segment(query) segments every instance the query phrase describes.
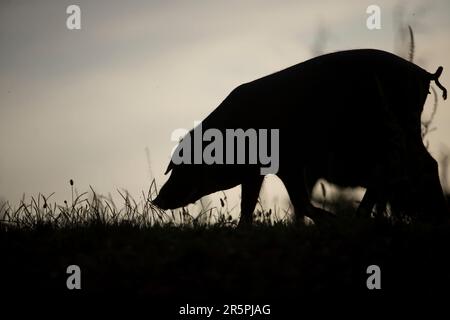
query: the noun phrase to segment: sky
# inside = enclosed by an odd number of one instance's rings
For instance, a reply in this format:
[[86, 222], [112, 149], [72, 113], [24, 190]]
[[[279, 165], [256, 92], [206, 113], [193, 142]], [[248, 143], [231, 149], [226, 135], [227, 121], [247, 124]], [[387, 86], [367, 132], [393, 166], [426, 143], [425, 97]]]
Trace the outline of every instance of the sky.
[[[445, 68], [440, 82], [450, 88], [450, 2], [446, 0], [418, 1], [310, 1], [292, 0], [136, 1], [0, 0], [0, 197], [16, 204], [24, 193], [28, 196], [56, 192], [52, 199], [60, 201], [70, 196], [69, 180], [74, 179], [77, 190], [86, 192], [91, 185], [98, 193], [106, 194], [125, 189], [137, 198], [154, 177], [160, 187], [167, 178], [164, 174], [174, 144], [170, 134], [177, 128], [191, 129], [196, 121], [202, 120], [238, 85], [309, 59], [320, 51], [324, 53], [355, 48], [375, 48], [401, 53], [402, 46], [397, 33], [399, 24], [411, 24], [415, 34], [416, 45], [415, 62], [432, 73], [441, 65]], [[436, 131], [430, 134], [430, 150], [437, 159], [450, 145], [450, 102], [441, 99], [435, 120]], [[373, 3], [381, 8], [381, 30], [370, 30], [366, 27], [367, 7]], [[66, 8], [74, 3], [81, 8], [81, 30], [68, 30]], [[430, 109], [428, 102], [425, 115]]]

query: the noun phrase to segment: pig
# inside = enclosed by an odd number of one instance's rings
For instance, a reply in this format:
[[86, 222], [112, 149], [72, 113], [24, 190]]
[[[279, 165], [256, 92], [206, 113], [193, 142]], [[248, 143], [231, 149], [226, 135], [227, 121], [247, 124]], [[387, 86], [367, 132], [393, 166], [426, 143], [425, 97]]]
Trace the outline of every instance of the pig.
[[[445, 100], [448, 92], [438, 81], [442, 67], [433, 74], [408, 61], [388, 52], [374, 49], [358, 49], [331, 53], [319, 56], [261, 78], [238, 86], [223, 101], [201, 124], [203, 129], [213, 128], [223, 133], [228, 129], [253, 129], [271, 128], [279, 130], [278, 170], [274, 173], [283, 181], [293, 205], [297, 221], [303, 221], [305, 216], [319, 220], [324, 213], [311, 204], [311, 190], [318, 179], [323, 178], [334, 184], [345, 187], [363, 187], [367, 190], [358, 210], [360, 214], [369, 214], [376, 205], [384, 205], [389, 202], [395, 209], [420, 211], [425, 216], [448, 217], [446, 201], [439, 180], [437, 163], [424, 146], [421, 135], [421, 116], [431, 80], [441, 89]], [[250, 225], [264, 176], [261, 172], [262, 163], [229, 164], [217, 163], [210, 164], [176, 163], [172, 157], [165, 174], [172, 173], [153, 203], [162, 209], [173, 209], [185, 206], [209, 194], [241, 185], [241, 216], [239, 225]], [[190, 141], [194, 134], [193, 128], [182, 141]]]

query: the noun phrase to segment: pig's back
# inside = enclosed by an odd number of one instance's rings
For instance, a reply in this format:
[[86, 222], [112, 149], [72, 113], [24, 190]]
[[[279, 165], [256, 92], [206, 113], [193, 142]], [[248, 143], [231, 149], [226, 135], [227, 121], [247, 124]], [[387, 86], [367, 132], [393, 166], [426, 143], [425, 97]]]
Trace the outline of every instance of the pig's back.
[[242, 85], [233, 90], [225, 100], [204, 120], [204, 127], [227, 128], [277, 128], [292, 127], [297, 122], [301, 122], [307, 131], [318, 124], [328, 125], [338, 117], [355, 112], [359, 112], [367, 98], [367, 94], [373, 93], [374, 75], [389, 89], [406, 92], [408, 88], [402, 86], [416, 76], [428, 79], [429, 73], [418, 66], [392, 54], [384, 51], [372, 49], [358, 49], [327, 54], [306, 61]]

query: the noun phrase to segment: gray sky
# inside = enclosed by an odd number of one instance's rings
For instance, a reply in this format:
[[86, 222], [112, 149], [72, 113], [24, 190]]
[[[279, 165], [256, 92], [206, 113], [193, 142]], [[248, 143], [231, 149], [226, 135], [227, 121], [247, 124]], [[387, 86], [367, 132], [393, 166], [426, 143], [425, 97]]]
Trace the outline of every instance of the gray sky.
[[[192, 128], [195, 120], [201, 120], [218, 105], [235, 86], [311, 58], [320, 25], [324, 27], [328, 36], [323, 48], [327, 52], [353, 48], [372, 47], [393, 52], [395, 28], [393, 16], [396, 3], [391, 1], [282, 1], [278, 0], [256, 1], [229, 0], [211, 1], [60, 1], [2, 0], [0, 4], [0, 196], [16, 203], [24, 192], [29, 195], [56, 193], [55, 200], [67, 199], [70, 192], [68, 181], [73, 178], [79, 191], [87, 191], [90, 184], [101, 193], [115, 192], [116, 188], [126, 188], [135, 197], [148, 188], [150, 178], [145, 150], [149, 147], [152, 171], [160, 186], [165, 180], [163, 174], [173, 145], [169, 135], [176, 128]], [[450, 2], [446, 0], [420, 1], [404, 1], [404, 18], [415, 30], [417, 63], [433, 73], [439, 65], [445, 66], [441, 82], [450, 89]], [[441, 146], [450, 146], [450, 103], [441, 101], [435, 123], [439, 130], [430, 136], [433, 154], [438, 157]], [[66, 29], [66, 7], [71, 4], [81, 5], [82, 30]], [[374, 3], [381, 7], [381, 30], [370, 31], [366, 27], [366, 7]]]

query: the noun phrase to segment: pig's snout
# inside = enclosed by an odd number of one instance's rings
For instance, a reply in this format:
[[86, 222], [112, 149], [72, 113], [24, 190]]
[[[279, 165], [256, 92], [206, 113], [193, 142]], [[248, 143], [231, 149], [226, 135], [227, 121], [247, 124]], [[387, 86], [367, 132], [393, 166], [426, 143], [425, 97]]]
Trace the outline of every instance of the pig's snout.
[[161, 209], [165, 210], [169, 209], [168, 203], [159, 195], [152, 201], [152, 203]]

